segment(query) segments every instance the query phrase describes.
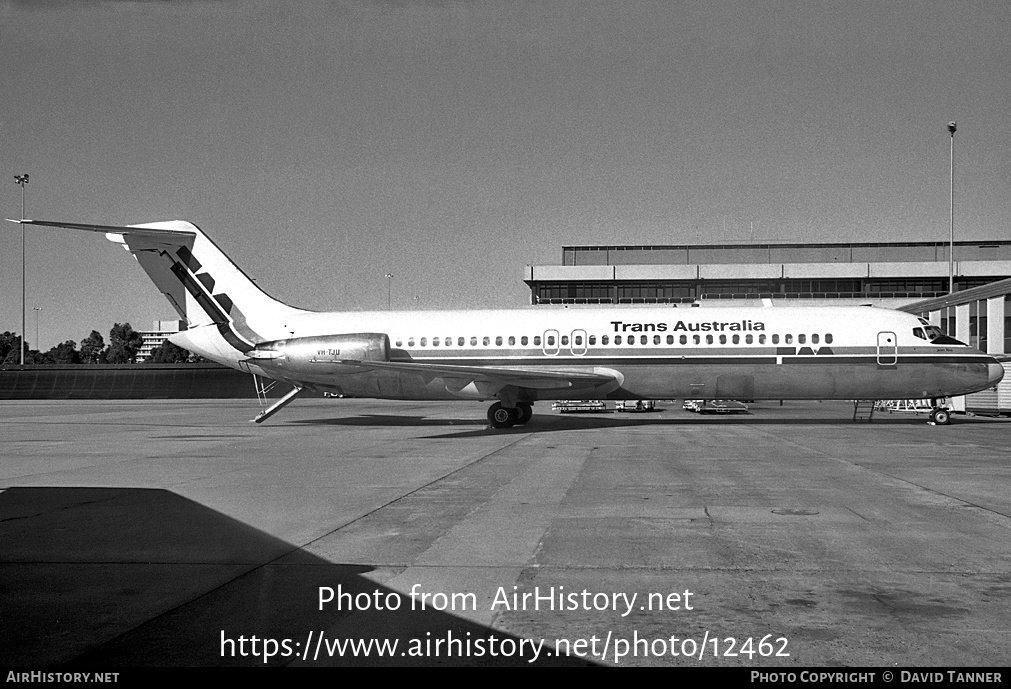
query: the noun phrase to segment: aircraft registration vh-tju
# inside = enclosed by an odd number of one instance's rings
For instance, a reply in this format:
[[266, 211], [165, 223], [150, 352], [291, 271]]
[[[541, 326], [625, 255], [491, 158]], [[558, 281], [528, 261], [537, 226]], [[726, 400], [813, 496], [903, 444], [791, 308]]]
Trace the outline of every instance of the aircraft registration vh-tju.
[[529, 421], [535, 401], [563, 399], [932, 399], [931, 421], [948, 424], [950, 414], [938, 405], [939, 398], [978, 391], [998, 384], [1005, 371], [996, 359], [948, 336], [916, 315], [874, 307], [563, 308], [535, 307], [514, 310], [379, 312], [314, 312], [289, 306], [267, 295], [196, 226], [182, 220], [118, 226], [13, 219], [15, 223], [101, 232], [131, 252], [189, 327], [168, 339], [177, 345], [235, 369], [260, 377], [291, 384], [292, 390], [252, 420], [262, 422], [307, 389], [361, 397], [409, 400], [495, 400], [487, 412], [491, 427], [504, 428]]

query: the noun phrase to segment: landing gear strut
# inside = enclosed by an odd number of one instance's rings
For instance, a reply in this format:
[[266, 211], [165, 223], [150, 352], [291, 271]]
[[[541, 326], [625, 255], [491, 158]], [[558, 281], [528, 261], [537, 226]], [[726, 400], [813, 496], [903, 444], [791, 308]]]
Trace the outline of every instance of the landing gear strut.
[[514, 425], [521, 425], [526, 423], [532, 418], [532, 405], [525, 402], [518, 402], [515, 407], [504, 407], [501, 402], [495, 402], [488, 410], [487, 415], [490, 426], [494, 428], [508, 428]]

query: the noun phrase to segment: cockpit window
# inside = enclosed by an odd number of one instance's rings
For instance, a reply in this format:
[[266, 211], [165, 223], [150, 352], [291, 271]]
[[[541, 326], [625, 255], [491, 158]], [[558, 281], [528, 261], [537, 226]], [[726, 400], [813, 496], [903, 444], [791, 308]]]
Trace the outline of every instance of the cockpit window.
[[924, 332], [923, 328], [916, 327], [918, 328], [913, 328], [913, 333], [915, 337], [926, 340], [927, 338]]
[[943, 345], [953, 345], [966, 346], [965, 343], [944, 334], [938, 326], [928, 325], [925, 329], [927, 337], [932, 344]]

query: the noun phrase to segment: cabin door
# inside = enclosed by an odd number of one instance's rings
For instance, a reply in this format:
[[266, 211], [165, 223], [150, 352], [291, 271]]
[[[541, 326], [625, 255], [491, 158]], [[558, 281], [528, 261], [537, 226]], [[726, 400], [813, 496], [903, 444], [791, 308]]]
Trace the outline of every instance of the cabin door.
[[879, 332], [877, 336], [877, 364], [880, 366], [895, 366], [897, 363], [897, 338], [895, 332]]

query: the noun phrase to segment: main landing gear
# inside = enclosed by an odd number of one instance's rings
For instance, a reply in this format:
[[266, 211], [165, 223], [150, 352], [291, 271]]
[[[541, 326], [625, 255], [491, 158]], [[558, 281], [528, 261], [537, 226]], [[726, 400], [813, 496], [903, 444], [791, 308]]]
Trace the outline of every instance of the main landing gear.
[[489, 423], [492, 428], [508, 428], [514, 425], [521, 425], [526, 423], [532, 418], [532, 405], [525, 402], [517, 402], [515, 407], [504, 407], [501, 402], [495, 402], [489, 409], [487, 413]]
[[929, 423], [936, 425], [949, 425], [951, 421], [951, 416], [948, 410], [939, 406], [937, 399], [931, 399], [932, 407], [933, 407], [929, 415]]

